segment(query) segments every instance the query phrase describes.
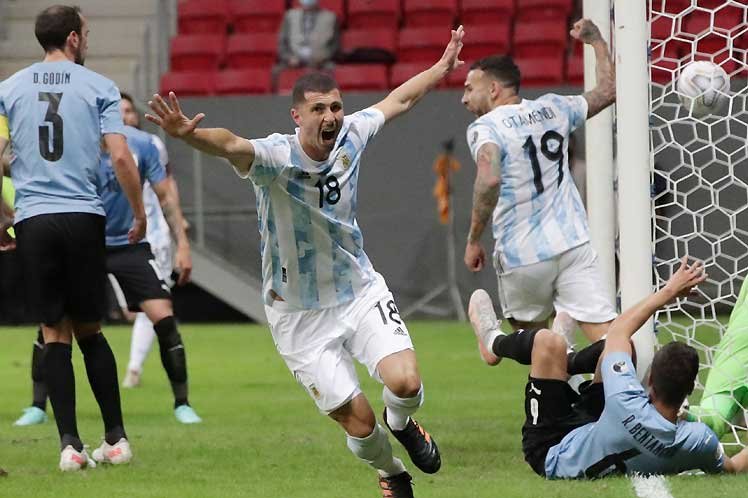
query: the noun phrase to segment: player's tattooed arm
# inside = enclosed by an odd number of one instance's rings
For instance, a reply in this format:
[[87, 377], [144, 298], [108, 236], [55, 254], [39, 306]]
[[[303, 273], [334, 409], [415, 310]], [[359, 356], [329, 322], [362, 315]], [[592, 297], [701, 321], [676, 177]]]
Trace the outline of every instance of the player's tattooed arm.
[[458, 58], [463, 44], [464, 31], [462, 25], [455, 30], [451, 30], [451, 38], [440, 60], [430, 68], [414, 76], [391, 92], [385, 99], [373, 106], [381, 111], [385, 117], [386, 122], [408, 111], [426, 94], [443, 80], [451, 71], [464, 63]]
[[469, 270], [476, 272], [484, 267], [486, 256], [480, 242], [481, 237], [486, 227], [490, 222], [492, 214], [498, 201], [501, 181], [501, 169], [500, 148], [494, 143], [486, 143], [479, 148], [476, 161], [477, 171], [474, 187], [470, 229], [466, 247], [464, 261]]
[[192, 268], [192, 264], [189, 240], [186, 234], [186, 225], [175, 188], [175, 182], [172, 177], [167, 177], [162, 181], [152, 186], [159, 200], [162, 211], [177, 245], [177, 252], [175, 258], [175, 266], [179, 273], [178, 285], [183, 285], [189, 281]]
[[570, 33], [572, 37], [584, 43], [591, 45], [595, 52], [596, 64], [596, 87], [582, 95], [588, 102], [588, 118], [592, 117], [616, 101], [616, 80], [615, 69], [608, 46], [596, 25], [588, 19], [581, 19], [575, 23]]
[[254, 148], [250, 141], [236, 135], [227, 129], [219, 128], [196, 128], [205, 115], [200, 112], [191, 119], [184, 115], [175, 94], [170, 91], [168, 103], [157, 93], [149, 105], [156, 115], [146, 114], [146, 119], [161, 127], [172, 137], [181, 139], [193, 147], [205, 153], [228, 159], [236, 168], [239, 173], [247, 175], [254, 160]]

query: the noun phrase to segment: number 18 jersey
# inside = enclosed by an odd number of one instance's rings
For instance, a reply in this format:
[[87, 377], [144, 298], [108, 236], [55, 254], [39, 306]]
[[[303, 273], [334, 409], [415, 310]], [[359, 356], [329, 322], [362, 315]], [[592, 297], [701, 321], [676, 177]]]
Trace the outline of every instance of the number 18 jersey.
[[493, 216], [493, 233], [495, 240], [495, 260], [505, 269], [527, 265], [546, 260], [589, 241], [585, 209], [568, 169], [568, 142], [570, 133], [585, 121], [587, 113], [587, 101], [581, 96], [570, 97], [548, 94], [534, 100], [523, 99], [519, 104], [500, 106], [477, 119], [467, 128], [467, 139], [473, 158], [477, 159], [479, 149], [486, 143], [496, 144], [500, 148], [501, 171], [500, 195]]
[[104, 210], [98, 193], [97, 182], [101, 148], [100, 140], [103, 134], [123, 132], [123, 123], [119, 108], [120, 93], [113, 82], [96, 73], [70, 61], [36, 63], [18, 72], [0, 84], [0, 115], [7, 118], [10, 138], [14, 153], [11, 175], [16, 189], [16, 222], [41, 214], [76, 212], [104, 215]]
[[381, 111], [371, 108], [346, 116], [333, 149], [326, 161], [314, 161], [303, 151], [297, 135], [273, 134], [263, 139], [251, 140], [256, 155], [248, 176], [255, 186], [261, 247], [264, 301], [268, 305], [272, 303], [271, 290], [292, 306], [301, 309], [323, 309], [346, 303], [356, 298], [377, 276], [363, 248], [363, 236], [356, 220], [357, 186], [361, 157], [367, 143], [383, 126], [385, 119]]

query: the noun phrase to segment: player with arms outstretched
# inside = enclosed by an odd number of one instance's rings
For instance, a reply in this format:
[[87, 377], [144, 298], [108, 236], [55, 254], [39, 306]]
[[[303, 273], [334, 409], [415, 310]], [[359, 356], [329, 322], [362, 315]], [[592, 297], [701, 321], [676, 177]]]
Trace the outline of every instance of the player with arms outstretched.
[[102, 138], [110, 152], [117, 177], [135, 214], [127, 241], [136, 242], [145, 235], [146, 223], [137, 169], [126, 143], [119, 106], [119, 92], [114, 83], [82, 66], [87, 52], [88, 24], [77, 8], [57, 5], [45, 9], [36, 17], [35, 34], [45, 53], [44, 60], [18, 72], [0, 84], [0, 121], [7, 124], [5, 135], [0, 137], [0, 156], [11, 139], [14, 156], [11, 172], [16, 191], [15, 208], [15, 231], [24, 273], [29, 309], [42, 326], [45, 344], [44, 371], [61, 443], [60, 470], [77, 471], [90, 463], [78, 433], [75, 406], [75, 384], [71, 354], [74, 335], [82, 352], [90, 385], [101, 410], [105, 432], [104, 443], [93, 454], [114, 445], [118, 450], [109, 461], [116, 464], [129, 462], [131, 454], [122, 419], [115, 358], [101, 330], [101, 322], [105, 309], [105, 215], [97, 184]]
[[584, 18], [575, 24], [571, 36], [595, 48], [598, 86], [583, 95], [571, 97], [549, 94], [534, 100], [523, 99], [519, 94], [520, 71], [509, 56], [490, 56], [474, 63], [465, 81], [463, 104], [478, 117], [467, 129], [467, 141], [477, 165], [471, 221], [464, 261], [470, 271], [479, 272], [485, 265], [486, 255], [480, 239], [492, 216], [493, 234], [495, 239], [494, 262], [498, 276], [501, 311], [516, 328], [548, 327], [548, 318], [554, 309], [566, 312], [579, 323], [588, 338], [595, 340], [601, 337], [616, 314], [613, 303], [606, 299], [597, 265], [596, 255], [590, 245], [586, 216], [583, 205], [568, 168], [568, 146], [570, 133], [615, 101], [615, 75], [607, 45], [594, 23]]
[[347, 445], [355, 455], [378, 470], [383, 497], [413, 497], [411, 478], [400, 459], [394, 458], [387, 435], [377, 423], [372, 409], [360, 387], [352, 359], [363, 363], [373, 377], [383, 382], [384, 422], [407, 450], [416, 467], [431, 474], [440, 468], [441, 460], [435, 441], [410, 417], [423, 403], [423, 388], [411, 339], [383, 277], [374, 270], [363, 249], [363, 238], [356, 220], [356, 195], [361, 156], [369, 140], [389, 121], [411, 109], [430, 90], [461, 63], [458, 58], [462, 45], [463, 27], [454, 32], [442, 58], [429, 69], [411, 78], [374, 106], [346, 116], [337, 83], [325, 74], [315, 73], [301, 77], [294, 86], [291, 114], [298, 127], [294, 135], [273, 134], [264, 139], [246, 140], [224, 129], [196, 129], [203, 113], [189, 119], [181, 111], [175, 95], [171, 93], [168, 103], [157, 95], [151, 104], [155, 116], [146, 116], [175, 137], [204, 152], [228, 159], [240, 177], [252, 180], [257, 198], [259, 229], [262, 237], [263, 291], [266, 312], [276, 347], [298, 382], [304, 386], [321, 411], [339, 423], [347, 434]]
[[[692, 392], [699, 365], [698, 353], [691, 347], [681, 342], [668, 343], [656, 353], [651, 366], [648, 393], [636, 377], [631, 337], [661, 306], [690, 293], [691, 289], [706, 279], [702, 262], [688, 263], [685, 259], [663, 288], [624, 312], [612, 322], [597, 361], [591, 356], [586, 359], [588, 371], [595, 370], [594, 380], [575, 393], [567, 383], [570, 367], [565, 339], [547, 329], [527, 329], [507, 335], [490, 328], [478, 328], [477, 335], [484, 347], [500, 358], [505, 356], [531, 366], [525, 390], [525, 423], [522, 430], [524, 458], [537, 474], [549, 479], [568, 478], [597, 478], [615, 473], [670, 474], [698, 468], [709, 473], [748, 471], [748, 448], [731, 458], [725, 455], [714, 432], [703, 423], [678, 420], [678, 411], [686, 396]], [[472, 304], [486, 325], [497, 321], [490, 300], [481, 299]]]

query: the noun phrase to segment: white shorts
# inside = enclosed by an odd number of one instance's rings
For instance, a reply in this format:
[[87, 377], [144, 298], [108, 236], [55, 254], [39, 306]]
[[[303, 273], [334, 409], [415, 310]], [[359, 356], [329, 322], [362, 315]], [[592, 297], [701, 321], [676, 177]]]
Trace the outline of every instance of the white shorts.
[[320, 310], [297, 310], [286, 303], [277, 301], [265, 308], [270, 328], [277, 350], [296, 379], [308, 392], [322, 412], [328, 414], [348, 402], [361, 392], [360, 386], [353, 359], [365, 366], [372, 377], [382, 382], [376, 368], [382, 359], [394, 353], [414, 348], [407, 328], [400, 316], [392, 295], [381, 275], [377, 274], [376, 280], [356, 299], [348, 303]]
[[597, 256], [589, 242], [569, 250], [549, 260], [514, 268], [504, 271], [497, 265], [499, 299], [504, 317], [524, 322], [536, 322], [546, 320], [553, 311], [565, 311], [577, 321], [593, 323], [603, 323], [614, 319], [617, 315], [614, 305], [606, 295], [597, 262]]

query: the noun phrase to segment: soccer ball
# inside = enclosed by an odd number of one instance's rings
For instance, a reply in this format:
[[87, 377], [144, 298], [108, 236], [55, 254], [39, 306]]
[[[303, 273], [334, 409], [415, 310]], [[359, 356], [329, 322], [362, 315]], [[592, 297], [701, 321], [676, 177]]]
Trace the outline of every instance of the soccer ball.
[[730, 87], [730, 79], [724, 69], [710, 61], [698, 61], [690, 63], [683, 68], [677, 82], [677, 90], [681, 104], [690, 115], [697, 118], [718, 112], [724, 105], [728, 98]]

